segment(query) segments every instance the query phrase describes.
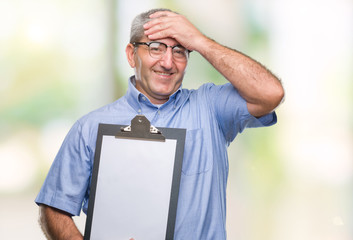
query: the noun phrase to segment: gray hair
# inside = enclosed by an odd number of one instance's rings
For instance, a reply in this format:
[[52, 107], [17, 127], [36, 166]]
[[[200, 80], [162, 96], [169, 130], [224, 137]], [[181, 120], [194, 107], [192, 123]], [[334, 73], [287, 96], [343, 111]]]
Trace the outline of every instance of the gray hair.
[[156, 9], [152, 9], [146, 12], [144, 12], [136, 16], [133, 21], [131, 26], [130, 39], [130, 43], [138, 42], [139, 41], [145, 36], [144, 34], [144, 30], [143, 25], [148, 22], [150, 21], [150, 20], [149, 16], [154, 13], [160, 11], [164, 11], [175, 12], [171, 10], [163, 8], [158, 8]]

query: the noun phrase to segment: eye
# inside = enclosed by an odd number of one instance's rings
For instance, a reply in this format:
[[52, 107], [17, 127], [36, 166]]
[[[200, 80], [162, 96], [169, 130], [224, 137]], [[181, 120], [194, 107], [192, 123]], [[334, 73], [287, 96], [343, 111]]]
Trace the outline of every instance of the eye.
[[165, 50], [165, 46], [163, 46], [163, 44], [155, 42], [153, 43], [151, 43], [149, 47], [151, 52], [159, 54], [157, 53], [163, 53]]
[[173, 53], [175, 56], [176, 57], [185, 57], [186, 55], [186, 49], [182, 47], [178, 46], [175, 46], [173, 49]]

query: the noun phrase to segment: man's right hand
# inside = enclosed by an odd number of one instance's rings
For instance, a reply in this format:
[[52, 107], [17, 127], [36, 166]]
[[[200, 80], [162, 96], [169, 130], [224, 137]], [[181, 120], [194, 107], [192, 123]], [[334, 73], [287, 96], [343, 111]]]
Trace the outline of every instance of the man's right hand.
[[207, 38], [184, 16], [173, 12], [165, 11], [159, 11], [161, 12], [156, 12], [150, 15], [151, 21], [150, 21], [144, 25], [145, 34], [149, 39], [154, 40], [162, 39], [167, 38], [172, 38], [189, 50], [198, 50], [197, 48], [202, 46], [202, 42]]

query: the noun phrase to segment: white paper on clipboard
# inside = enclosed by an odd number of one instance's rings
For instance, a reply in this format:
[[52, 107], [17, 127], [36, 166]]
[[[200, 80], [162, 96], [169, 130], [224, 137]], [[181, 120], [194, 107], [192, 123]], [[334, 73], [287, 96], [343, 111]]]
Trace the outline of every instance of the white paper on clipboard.
[[93, 213], [91, 233], [91, 239], [104, 239], [127, 240], [132, 237], [136, 240], [149, 240], [164, 239], [166, 235], [167, 222], [169, 206], [169, 201], [171, 193], [174, 159], [176, 148], [176, 140], [167, 138], [165, 142], [127, 139], [120, 139], [113, 136], [103, 136], [96, 190], [95, 205]]

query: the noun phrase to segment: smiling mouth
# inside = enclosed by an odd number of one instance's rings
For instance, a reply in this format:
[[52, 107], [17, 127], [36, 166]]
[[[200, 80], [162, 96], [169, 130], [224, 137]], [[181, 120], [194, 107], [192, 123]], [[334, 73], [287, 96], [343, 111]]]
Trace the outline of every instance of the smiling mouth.
[[163, 72], [157, 71], [154, 70], [155, 73], [159, 75], [166, 76], [170, 76], [174, 74], [174, 73]]

